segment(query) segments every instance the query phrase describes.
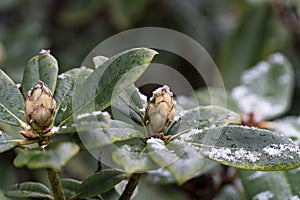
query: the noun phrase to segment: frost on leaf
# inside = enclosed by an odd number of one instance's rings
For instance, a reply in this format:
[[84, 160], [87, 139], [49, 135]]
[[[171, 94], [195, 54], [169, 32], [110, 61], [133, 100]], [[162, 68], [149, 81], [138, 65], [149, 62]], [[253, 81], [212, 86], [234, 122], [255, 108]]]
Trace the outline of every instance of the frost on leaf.
[[237, 102], [239, 109], [244, 113], [248, 114], [254, 112], [257, 118], [256, 120], [260, 120], [273, 118], [278, 115], [283, 113], [289, 106], [291, 99], [292, 94], [291, 93], [293, 86], [293, 77], [292, 68], [289, 62], [283, 55], [279, 53], [275, 53], [270, 56], [268, 60], [259, 63], [251, 69], [244, 72], [241, 79], [241, 84], [232, 90], [232, 95], [233, 99]]
[[265, 192], [261, 192], [255, 195], [252, 199], [255, 200], [268, 200], [273, 198], [274, 196], [274, 194], [270, 191], [263, 191]]
[[165, 149], [164, 142], [160, 139], [155, 138], [151, 138], [147, 140], [147, 144], [151, 145], [153, 149], [158, 150], [160, 150]]
[[297, 145], [291, 144], [272, 144], [261, 149], [257, 148], [256, 149], [252, 148], [245, 149], [245, 148], [238, 149], [236, 148], [214, 147], [209, 148], [205, 147], [205, 148], [197, 146], [195, 147], [198, 152], [203, 153], [207, 157], [218, 162], [228, 165], [244, 169], [263, 170], [272, 170], [291, 169], [299, 166], [300, 151]]
[[206, 151], [205, 154], [210, 158], [217, 161], [223, 161], [242, 164], [244, 162], [254, 163], [260, 159], [261, 153], [257, 152], [250, 151], [245, 149], [233, 150], [232, 150], [229, 148], [210, 148], [209, 151]]

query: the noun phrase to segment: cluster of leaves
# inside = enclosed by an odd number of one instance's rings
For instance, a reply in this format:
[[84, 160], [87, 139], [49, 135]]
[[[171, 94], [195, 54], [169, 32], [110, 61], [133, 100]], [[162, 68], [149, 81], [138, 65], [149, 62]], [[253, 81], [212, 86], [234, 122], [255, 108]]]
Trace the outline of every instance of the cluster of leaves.
[[[226, 91], [227, 107], [240, 113], [245, 123], [250, 122], [250, 125], [271, 130], [284, 137], [289, 137], [297, 145], [299, 145], [300, 129], [298, 116], [290, 116], [278, 119], [277, 117], [283, 115], [289, 109], [291, 101], [294, 84], [294, 75], [292, 67], [290, 63], [286, 57], [279, 53], [276, 53], [269, 56], [268, 60], [260, 62], [251, 69], [243, 72], [239, 85], [233, 88], [230, 92]], [[297, 179], [298, 169], [275, 172], [245, 171], [241, 169], [240, 175], [245, 191], [249, 197], [254, 198], [263, 195], [278, 199], [289, 199], [298, 198], [299, 188], [294, 187], [300, 183]], [[224, 98], [220, 97], [220, 88], [210, 88], [208, 89], [201, 89], [196, 92], [199, 101], [205, 104], [224, 105]], [[276, 155], [286, 154], [280, 150], [268, 153], [272, 153], [267, 158], [269, 159]], [[287, 153], [286, 156], [293, 156], [290, 158], [295, 159], [292, 154]], [[275, 119], [274, 121], [265, 121]], [[240, 192], [236, 191], [235, 195]]]
[[[53, 127], [49, 139], [54, 138], [59, 141], [51, 142], [46, 148], [39, 147], [36, 140], [21, 139], [12, 133], [1, 132], [0, 141], [0, 153], [19, 147], [23, 149], [18, 154], [14, 161], [16, 167], [26, 166], [30, 169], [41, 169], [48, 168], [59, 170], [75, 155], [81, 150], [95, 150], [100, 151], [111, 146], [113, 150], [105, 152], [120, 170], [110, 169], [100, 171], [81, 181], [66, 179], [61, 180], [67, 199], [82, 199], [96, 197], [109, 190], [131, 174], [152, 170], [154, 174], [156, 169], [163, 168], [169, 172], [178, 184], [182, 184], [191, 178], [206, 170], [210, 163], [206, 158], [223, 164], [243, 169], [264, 170], [282, 170], [300, 167], [300, 150], [297, 145], [287, 137], [277, 132], [238, 125], [230, 125], [240, 123], [240, 115], [230, 110], [216, 106], [199, 106], [185, 111], [177, 105], [176, 119], [164, 133], [172, 137], [167, 142], [154, 138], [150, 138], [146, 141], [139, 139], [144, 136], [145, 125], [143, 124], [144, 110], [147, 103], [146, 99], [132, 83], [139, 78], [149, 65], [156, 52], [145, 48], [138, 48], [125, 51], [110, 58], [99, 56], [94, 58], [95, 69], [75, 68], [57, 76], [58, 72], [58, 64], [54, 57], [47, 53], [35, 56], [28, 63], [25, 69], [21, 90], [17, 86], [5, 73], [1, 70], [0, 85], [0, 90], [3, 95], [0, 100], [1, 109], [0, 120], [6, 123], [24, 128], [28, 126], [22, 119], [24, 118], [19, 111], [23, 109], [23, 103], [26, 97], [26, 92], [40, 80], [44, 81], [50, 88], [58, 105]], [[291, 69], [288, 61], [280, 54], [273, 54], [267, 62], [261, 63], [253, 69], [244, 74], [241, 85], [232, 91], [232, 110], [253, 111], [259, 120], [266, 119], [279, 115], [287, 109], [293, 80]], [[16, 185], [5, 194], [9, 197], [16, 198], [54, 198], [48, 188], [40, 183], [27, 182]], [[111, 119], [109, 114], [102, 112], [113, 103], [112, 107], [123, 116], [122, 121]], [[74, 141], [61, 141], [55, 137], [64, 134], [74, 134]], [[207, 96], [207, 91], [198, 91], [199, 98]], [[275, 92], [281, 88], [285, 93], [279, 95]], [[257, 104], [263, 103], [263, 111]]]
[[[143, 72], [151, 61], [156, 52], [149, 49], [140, 48], [138, 49], [132, 49], [121, 53], [108, 59], [104, 59], [100, 68], [98, 64], [95, 70], [84, 68], [75, 68], [57, 76], [58, 72], [58, 64], [55, 58], [47, 53], [37, 55], [28, 61], [24, 73], [23, 81], [20, 89], [2, 70], [0, 79], [1, 85], [0, 89], [2, 94], [1, 99], [1, 122], [8, 124], [25, 128], [28, 126], [25, 121], [22, 113], [23, 107], [27, 92], [31, 88], [40, 80], [46, 83], [52, 92], [57, 103], [57, 110], [54, 122], [54, 126], [48, 139], [52, 139], [61, 134], [71, 134], [83, 130], [94, 130], [97, 128], [109, 127], [111, 119], [107, 113], [103, 112], [94, 112], [88, 113], [88, 109], [89, 103], [96, 99], [98, 111], [104, 110], [110, 105], [113, 89], [123, 75], [129, 74], [131, 78], [125, 79], [119, 87], [117, 91], [122, 91], [135, 81]], [[0, 153], [19, 147], [24, 150], [20, 151], [14, 161], [14, 165], [18, 167], [26, 166], [30, 169], [41, 169], [48, 168], [59, 170], [75, 155], [79, 152], [79, 146], [73, 142], [65, 141], [57, 141], [53, 142], [44, 148], [38, 146], [38, 140], [32, 140], [24, 139], [14, 133], [1, 131], [0, 140]], [[87, 190], [95, 182], [95, 176], [97, 182], [101, 182], [105, 185], [114, 185], [119, 182], [125, 177], [124, 173], [116, 170], [111, 170], [111, 174], [109, 171], [103, 171], [80, 183], [73, 181], [70, 187], [76, 192], [75, 196], [79, 196], [80, 192], [80, 198], [95, 196], [98, 195], [88, 191], [85, 195], [81, 193]], [[53, 199], [47, 188], [38, 183], [24, 183], [15, 187], [5, 195], [14, 198], [44, 198]], [[83, 100], [78, 97], [76, 102], [73, 102], [73, 96], [79, 96], [85, 89], [90, 89], [88, 99]], [[104, 73], [101, 79], [97, 80], [95, 88], [90, 88], [90, 80], [101, 77], [102, 73]], [[108, 174], [113, 179], [113, 183], [105, 183]], [[107, 191], [106, 187], [99, 186], [98, 193]], [[67, 185], [66, 188], [70, 185], [68, 181], [64, 181], [62, 185]], [[82, 104], [80, 107], [75, 107], [76, 103]], [[83, 111], [85, 117], [79, 117]], [[80, 189], [74, 189], [75, 186]], [[115, 173], [116, 179], [113, 178]], [[99, 65], [99, 58], [97, 62]]]

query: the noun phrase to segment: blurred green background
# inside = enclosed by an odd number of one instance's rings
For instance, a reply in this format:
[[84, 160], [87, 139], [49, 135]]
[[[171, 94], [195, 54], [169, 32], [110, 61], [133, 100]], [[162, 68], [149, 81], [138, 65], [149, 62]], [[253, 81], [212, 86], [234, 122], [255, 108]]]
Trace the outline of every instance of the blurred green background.
[[[118, 0], [91, 0], [87, 1], [77, 0], [0, 0], [0, 67], [17, 82], [21, 82], [24, 66], [29, 59], [42, 49], [51, 49], [51, 53], [59, 60], [60, 72], [80, 65], [87, 54], [98, 44], [109, 37], [126, 30], [139, 27], [162, 27], [176, 30], [189, 36], [200, 43], [206, 49], [221, 71], [226, 88], [230, 89], [238, 83], [242, 71], [267, 58], [270, 54], [278, 51], [283, 53], [289, 58], [293, 65], [296, 78], [293, 102], [289, 114], [299, 115], [300, 107], [298, 103], [300, 99], [300, 1], [254, 0]], [[16, 169], [12, 164], [15, 152], [11, 151], [0, 155], [0, 188], [4, 189], [17, 182], [41, 179], [46, 182], [44, 172], [30, 171], [26, 169]], [[83, 179], [97, 169], [97, 163], [88, 153], [84, 153], [70, 162], [64, 171], [64, 176]], [[178, 68], [188, 76], [187, 62], [167, 53], [162, 53], [154, 61]], [[204, 85], [196, 76], [190, 80], [195, 89]], [[207, 187], [204, 182], [199, 187]], [[207, 183], [211, 182], [210, 178]]]

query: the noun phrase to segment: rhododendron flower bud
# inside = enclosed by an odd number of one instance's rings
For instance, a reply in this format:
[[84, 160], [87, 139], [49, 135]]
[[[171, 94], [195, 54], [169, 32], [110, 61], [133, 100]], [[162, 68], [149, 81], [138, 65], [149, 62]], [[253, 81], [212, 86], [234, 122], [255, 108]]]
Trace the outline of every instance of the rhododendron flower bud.
[[155, 134], [163, 132], [170, 124], [173, 121], [175, 112], [174, 105], [173, 95], [168, 86], [163, 86], [154, 91], [152, 96], [149, 101], [144, 120], [144, 124], [149, 125], [151, 131]]
[[56, 108], [56, 102], [53, 97], [51, 92], [47, 85], [41, 81], [38, 81], [37, 85], [34, 87], [28, 92], [28, 96], [25, 103], [25, 118], [26, 120], [30, 125], [33, 130], [39, 133], [43, 133], [44, 132], [51, 127], [53, 122]]

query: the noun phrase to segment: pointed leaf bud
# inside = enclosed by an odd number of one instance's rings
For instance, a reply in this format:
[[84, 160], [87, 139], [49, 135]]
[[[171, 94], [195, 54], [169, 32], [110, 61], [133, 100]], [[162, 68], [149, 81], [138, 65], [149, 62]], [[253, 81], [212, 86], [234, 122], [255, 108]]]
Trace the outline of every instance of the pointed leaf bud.
[[151, 97], [147, 107], [145, 116], [144, 121], [145, 124], [148, 125], [153, 134], [155, 134], [163, 132], [170, 124], [173, 121], [175, 112], [174, 105], [173, 95], [168, 86], [164, 86], [160, 88], [159, 88], [153, 92], [153, 96]]
[[46, 84], [41, 81], [38, 81], [37, 85], [28, 92], [28, 96], [25, 103], [25, 118], [26, 120], [30, 125], [33, 130], [39, 133], [43, 133], [44, 132], [52, 126], [56, 108], [56, 102], [53, 98], [51, 91], [49, 89]]

